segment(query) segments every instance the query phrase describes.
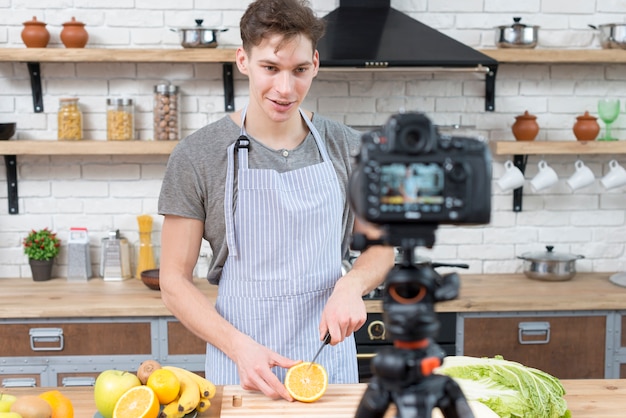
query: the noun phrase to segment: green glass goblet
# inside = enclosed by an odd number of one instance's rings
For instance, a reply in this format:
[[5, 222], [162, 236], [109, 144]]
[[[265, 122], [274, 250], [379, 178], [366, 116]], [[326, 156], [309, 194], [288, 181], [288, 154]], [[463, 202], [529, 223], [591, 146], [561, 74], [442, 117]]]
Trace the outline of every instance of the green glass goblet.
[[598, 102], [598, 114], [600, 118], [605, 124], [605, 133], [604, 137], [601, 137], [597, 140], [606, 141], [614, 141], [618, 139], [611, 137], [611, 125], [617, 118], [620, 112], [620, 99], [600, 99]]

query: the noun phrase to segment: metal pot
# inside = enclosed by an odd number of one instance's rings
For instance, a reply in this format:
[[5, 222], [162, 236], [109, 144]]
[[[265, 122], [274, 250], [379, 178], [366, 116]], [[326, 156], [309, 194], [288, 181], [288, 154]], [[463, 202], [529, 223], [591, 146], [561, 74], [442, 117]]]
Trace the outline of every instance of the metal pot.
[[495, 42], [497, 47], [502, 48], [535, 48], [538, 42], [538, 32], [539, 26], [531, 26], [520, 23], [521, 19], [520, 17], [513, 17], [514, 24], [510, 25], [504, 25], [496, 27], [495, 36]]
[[523, 272], [528, 278], [546, 281], [564, 281], [573, 278], [576, 273], [575, 263], [577, 259], [585, 258], [584, 256], [564, 253], [553, 252], [553, 246], [546, 246], [547, 251], [543, 252], [525, 253], [517, 257], [524, 260]]
[[185, 48], [215, 48], [218, 46], [217, 37], [217, 33], [225, 31], [229, 29], [218, 29], [206, 28], [202, 26], [203, 19], [195, 19], [196, 25], [197, 26], [189, 28], [169, 29], [180, 33], [181, 45]]
[[626, 24], [604, 24], [597, 27], [593, 25], [588, 26], [600, 32], [600, 39], [601, 45], [603, 49], [626, 49]]

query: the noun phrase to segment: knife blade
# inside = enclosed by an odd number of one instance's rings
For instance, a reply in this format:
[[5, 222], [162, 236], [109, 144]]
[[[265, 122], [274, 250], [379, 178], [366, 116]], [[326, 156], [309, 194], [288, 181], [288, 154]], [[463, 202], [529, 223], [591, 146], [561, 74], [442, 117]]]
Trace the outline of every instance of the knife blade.
[[331, 339], [330, 333], [327, 330], [327, 333], [326, 333], [323, 341], [322, 344], [313, 358], [310, 362], [310, 363], [307, 369], [308, 370], [317, 358], [321, 352], [324, 347], [325, 346], [329, 344]]

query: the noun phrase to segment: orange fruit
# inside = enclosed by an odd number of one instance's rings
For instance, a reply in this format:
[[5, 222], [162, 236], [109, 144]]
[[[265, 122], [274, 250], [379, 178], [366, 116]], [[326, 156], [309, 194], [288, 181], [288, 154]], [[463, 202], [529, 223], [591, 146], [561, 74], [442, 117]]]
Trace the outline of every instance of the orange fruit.
[[132, 388], [125, 392], [116, 403], [113, 414], [113, 418], [158, 418], [160, 407], [158, 399], [154, 391], [150, 387], [143, 385]]
[[167, 369], [158, 369], [153, 371], [148, 378], [146, 385], [152, 389], [153, 389], [158, 399], [160, 404], [167, 404], [175, 400], [179, 393], [180, 389], [180, 382], [175, 373]]
[[287, 390], [294, 399], [303, 402], [314, 402], [320, 399], [326, 391], [328, 384], [328, 376], [324, 367], [318, 363], [302, 362], [290, 368], [287, 372], [284, 383]]
[[39, 397], [46, 401], [50, 405], [52, 409], [52, 414], [51, 418], [74, 418], [74, 410], [73, 405], [70, 399], [57, 390], [51, 390], [40, 394]]

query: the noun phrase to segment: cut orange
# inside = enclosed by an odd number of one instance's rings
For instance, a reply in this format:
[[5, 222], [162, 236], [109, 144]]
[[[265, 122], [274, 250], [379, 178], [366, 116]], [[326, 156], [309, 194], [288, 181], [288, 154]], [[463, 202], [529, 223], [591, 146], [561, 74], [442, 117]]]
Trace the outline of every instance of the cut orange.
[[58, 390], [51, 390], [40, 394], [39, 397], [46, 401], [51, 406], [52, 410], [52, 414], [51, 418], [74, 418], [74, 409], [71, 400], [64, 395]]
[[113, 414], [113, 418], [157, 418], [159, 414], [160, 405], [157, 397], [155, 393], [150, 387], [143, 385], [132, 388], [125, 392], [116, 403]]
[[285, 386], [287, 390], [294, 399], [303, 402], [314, 402], [320, 399], [326, 391], [328, 384], [328, 376], [324, 367], [318, 363], [302, 362], [290, 368], [287, 372], [285, 379]]
[[147, 381], [146, 385], [152, 389], [153, 389], [158, 399], [160, 404], [167, 404], [175, 400], [179, 393], [180, 389], [180, 382], [177, 376], [171, 370], [165, 369], [158, 369], [151, 373]]

